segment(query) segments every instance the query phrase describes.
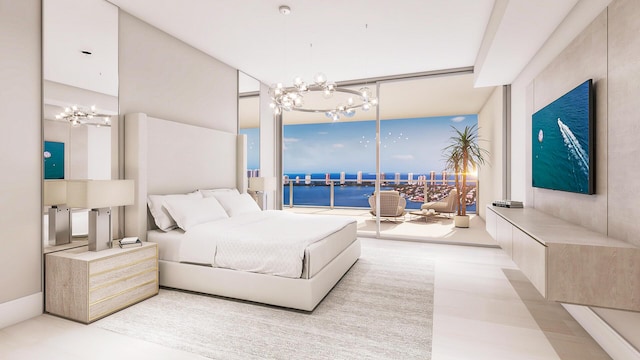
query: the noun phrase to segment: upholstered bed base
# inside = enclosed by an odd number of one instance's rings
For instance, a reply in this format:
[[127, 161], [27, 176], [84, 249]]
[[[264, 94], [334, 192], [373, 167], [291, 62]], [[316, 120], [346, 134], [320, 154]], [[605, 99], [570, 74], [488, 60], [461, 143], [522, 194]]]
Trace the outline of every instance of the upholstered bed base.
[[168, 261], [159, 261], [161, 286], [204, 293], [307, 311], [312, 311], [358, 259], [361, 251], [360, 240], [356, 240], [313, 277], [309, 279], [295, 279], [205, 266]]
[[[125, 178], [135, 180], [136, 190], [135, 205], [125, 207], [125, 236], [138, 236], [143, 241], [147, 241], [147, 231], [155, 228], [152, 219], [148, 218], [147, 199], [148, 194], [167, 194], [186, 193], [198, 189], [223, 188], [237, 188], [243, 191], [246, 187], [246, 163], [244, 151], [246, 144], [245, 136], [149, 117], [143, 113], [125, 114]], [[323, 267], [330, 258], [305, 264], [307, 269], [302, 278], [296, 279], [163, 260], [159, 261], [161, 286], [169, 287], [308, 311], [312, 311], [356, 261], [360, 255], [360, 243], [356, 236], [356, 227], [354, 223], [335, 233], [346, 242], [354, 241]]]

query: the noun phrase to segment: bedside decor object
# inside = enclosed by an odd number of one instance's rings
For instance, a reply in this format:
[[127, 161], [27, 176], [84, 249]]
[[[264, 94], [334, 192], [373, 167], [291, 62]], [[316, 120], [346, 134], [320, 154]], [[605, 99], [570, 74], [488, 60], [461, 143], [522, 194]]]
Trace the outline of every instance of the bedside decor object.
[[67, 206], [72, 207], [91, 209], [89, 213], [89, 251], [100, 251], [111, 247], [112, 238], [111, 215], [111, 207], [116, 206], [134, 205], [134, 180], [67, 180]]
[[248, 189], [255, 192], [258, 196], [260, 208], [264, 211], [266, 205], [267, 193], [275, 190], [276, 184], [275, 177], [250, 177], [249, 180], [249, 185]]
[[142, 246], [142, 242], [136, 237], [126, 237], [118, 241], [119, 246], [120, 248], [133, 247]]
[[48, 237], [49, 245], [53, 246], [67, 244], [71, 242], [71, 220], [70, 211], [66, 204], [67, 202], [67, 185], [65, 180], [45, 180], [44, 185], [43, 204], [50, 207], [48, 212], [49, 220], [49, 226]]

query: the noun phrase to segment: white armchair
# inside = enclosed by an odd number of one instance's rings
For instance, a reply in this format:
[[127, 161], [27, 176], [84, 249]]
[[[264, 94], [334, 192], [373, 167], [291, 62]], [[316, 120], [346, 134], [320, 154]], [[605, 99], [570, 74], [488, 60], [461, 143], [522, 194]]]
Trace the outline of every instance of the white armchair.
[[458, 197], [457, 190], [453, 188], [447, 196], [439, 201], [431, 202], [424, 203], [421, 207], [422, 210], [433, 210], [437, 213], [445, 213], [450, 214], [456, 212], [458, 203]]
[[[380, 216], [387, 218], [398, 218], [403, 217], [406, 213], [405, 209], [406, 205], [406, 200], [402, 197], [398, 191], [380, 191]], [[376, 216], [376, 207], [377, 193], [369, 197], [369, 203], [371, 208], [370, 213], [374, 216]]]

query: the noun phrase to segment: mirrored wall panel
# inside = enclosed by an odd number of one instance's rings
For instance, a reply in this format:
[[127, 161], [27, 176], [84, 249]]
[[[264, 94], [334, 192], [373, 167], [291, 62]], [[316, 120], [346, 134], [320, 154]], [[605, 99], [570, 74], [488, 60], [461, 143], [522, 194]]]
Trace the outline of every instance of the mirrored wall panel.
[[[45, 182], [51, 179], [110, 179], [117, 176], [117, 160], [112, 151], [112, 144], [117, 134], [118, 96], [118, 8], [104, 0], [43, 0], [43, 133], [44, 139], [43, 165]], [[87, 213], [85, 209], [72, 209], [72, 235], [82, 236], [87, 234]], [[44, 243], [48, 246], [48, 207], [44, 207]]]

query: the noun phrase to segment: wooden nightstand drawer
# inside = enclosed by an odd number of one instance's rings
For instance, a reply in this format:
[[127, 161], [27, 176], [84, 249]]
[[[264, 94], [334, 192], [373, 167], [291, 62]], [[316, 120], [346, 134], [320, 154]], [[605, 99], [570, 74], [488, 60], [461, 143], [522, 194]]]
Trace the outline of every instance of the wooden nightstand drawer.
[[103, 283], [95, 287], [90, 287], [89, 292], [89, 305], [91, 306], [96, 303], [105, 299], [116, 296], [122, 293], [128, 292], [146, 284], [156, 282], [158, 277], [157, 269], [149, 269], [142, 272], [134, 273], [109, 282]]
[[158, 293], [158, 270], [157, 243], [144, 243], [141, 247], [121, 249], [117, 247], [97, 252], [89, 252], [86, 247], [48, 254], [45, 257], [45, 310], [50, 313], [87, 323], [115, 312]]
[[129, 306], [154, 295], [158, 293], [158, 285], [157, 280], [131, 289], [122, 293], [116, 294], [114, 296], [106, 298], [93, 304], [90, 304], [89, 309], [89, 322], [93, 321]]
[[98, 274], [111, 271], [130, 267], [143, 260], [154, 258], [155, 259], [157, 255], [157, 249], [154, 247], [136, 247], [138, 248], [118, 249], [110, 249], [113, 250], [127, 251], [124, 256], [121, 251], [107, 257], [93, 260], [90, 261], [89, 266], [89, 272], [90, 276], [94, 276]]
[[113, 268], [102, 272], [94, 273], [90, 270], [89, 277], [89, 289], [91, 290], [109, 283], [120, 280], [127, 277], [150, 270], [157, 271], [158, 264], [154, 253], [153, 256], [145, 259], [138, 260], [129, 264], [129, 266], [122, 266]]

